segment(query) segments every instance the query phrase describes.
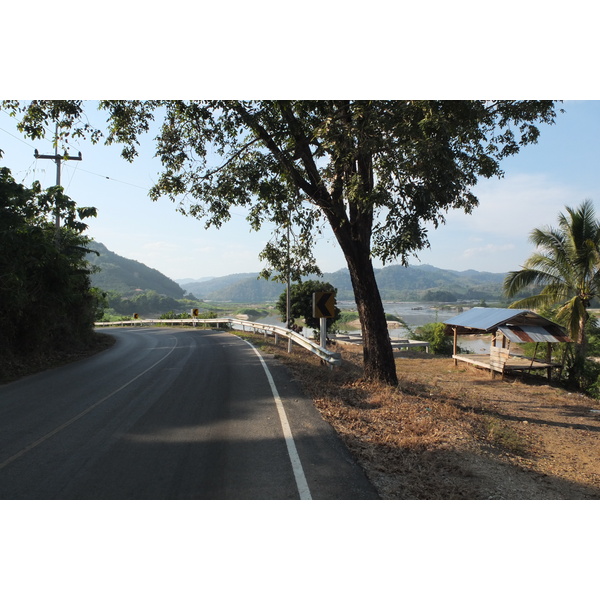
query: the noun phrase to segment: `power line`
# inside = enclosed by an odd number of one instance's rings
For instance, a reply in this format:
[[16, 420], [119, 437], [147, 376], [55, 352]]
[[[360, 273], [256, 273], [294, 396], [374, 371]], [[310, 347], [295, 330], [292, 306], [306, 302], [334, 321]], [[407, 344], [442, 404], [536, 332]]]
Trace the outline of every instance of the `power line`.
[[2, 128], [0, 128], [0, 130], [14, 138], [32, 148], [34, 148], [34, 146], [26, 142], [21, 138], [18, 137]]
[[[120, 180], [104, 175], [89, 171], [85, 169], [80, 168], [78, 163], [76, 170], [81, 171], [112, 181], [147, 191], [148, 188], [124, 181]], [[31, 148], [36, 148], [32, 144], [28, 143], [24, 139], [17, 136], [1, 127], [0, 126], [0, 131], [2, 131], [8, 135]], [[56, 161], [56, 155], [46, 156], [39, 155], [35, 158], [51, 158]], [[6, 110], [2, 110], [6, 115], [16, 120], [16, 118], [11, 115]], [[71, 160], [79, 160], [79, 158], [71, 158]], [[48, 133], [45, 127], [43, 129]], [[67, 166], [66, 162], [63, 166]], [[28, 171], [32, 168], [30, 167]]]
[[94, 175], [108, 180], [135, 187], [140, 189], [147, 190], [148, 188], [131, 183], [120, 180], [104, 175], [89, 171], [85, 169], [79, 167], [79, 164], [77, 167], [77, 171], [82, 171], [86, 173]]
[[[34, 152], [34, 157], [37, 159], [46, 159], [53, 160], [56, 165], [56, 185], [61, 186], [61, 165], [62, 161], [71, 160], [82, 161], [82, 155], [80, 151], [77, 157], [73, 157], [67, 154], [61, 155], [58, 152], [58, 148], [55, 148], [55, 152], [54, 155], [44, 155], [38, 153], [36, 148]], [[55, 227], [56, 231], [55, 236], [55, 243], [58, 248], [60, 244], [60, 211], [57, 204], [55, 211]], [[55, 139], [58, 139], [58, 122], [56, 125]]]

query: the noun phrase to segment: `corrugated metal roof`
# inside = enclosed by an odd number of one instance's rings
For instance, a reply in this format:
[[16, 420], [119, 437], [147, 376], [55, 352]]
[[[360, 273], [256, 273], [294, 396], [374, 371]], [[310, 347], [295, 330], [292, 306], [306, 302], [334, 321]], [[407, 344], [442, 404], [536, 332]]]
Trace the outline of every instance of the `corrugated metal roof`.
[[508, 339], [515, 343], [536, 342], [547, 342], [551, 343], [568, 342], [572, 341], [559, 326], [555, 325], [541, 326], [533, 326], [525, 325], [523, 326], [501, 326], [497, 329], [504, 334]]
[[530, 312], [526, 310], [499, 308], [489, 308], [475, 307], [445, 321], [446, 325], [456, 326], [471, 329], [490, 331], [494, 329], [499, 325], [522, 314]]
[[491, 332], [499, 329], [510, 339], [518, 343], [526, 341], [571, 342], [564, 329], [558, 325], [530, 310], [499, 308], [489, 308], [475, 307], [445, 321], [448, 334], [452, 328], [457, 328], [460, 334], [468, 333]]

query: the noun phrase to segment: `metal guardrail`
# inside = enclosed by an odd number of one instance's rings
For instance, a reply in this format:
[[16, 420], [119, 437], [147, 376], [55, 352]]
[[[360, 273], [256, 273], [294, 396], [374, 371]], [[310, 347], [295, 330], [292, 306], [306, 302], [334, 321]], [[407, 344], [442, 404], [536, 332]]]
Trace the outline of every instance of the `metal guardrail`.
[[227, 324], [231, 326], [236, 325], [241, 326], [243, 331], [247, 328], [255, 332], [260, 331], [267, 335], [274, 335], [276, 338], [280, 336], [289, 340], [310, 351], [327, 363], [332, 366], [339, 366], [342, 362], [340, 353], [330, 351], [298, 333], [280, 326], [253, 322], [232, 318], [196, 319], [191, 318], [189, 319], [138, 319], [126, 321], [106, 322], [96, 322], [95, 327], [118, 326], [137, 326], [161, 324], [190, 324], [194, 325], [205, 324]]

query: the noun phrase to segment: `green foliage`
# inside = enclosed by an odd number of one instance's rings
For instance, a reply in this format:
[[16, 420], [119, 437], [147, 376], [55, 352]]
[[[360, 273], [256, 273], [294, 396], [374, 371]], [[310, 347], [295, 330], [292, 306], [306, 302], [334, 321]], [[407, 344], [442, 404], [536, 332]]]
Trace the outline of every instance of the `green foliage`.
[[162, 295], [180, 299], [184, 297], [184, 290], [176, 283], [157, 270], [149, 267], [140, 262], [123, 257], [107, 249], [104, 245], [97, 242], [90, 242], [89, 247], [91, 252], [87, 260], [95, 267], [91, 279], [94, 286], [106, 291], [110, 290], [119, 293], [123, 296], [131, 296], [140, 290], [146, 291], [151, 290]]
[[172, 310], [163, 314], [158, 318], [163, 319], [190, 319], [191, 317], [192, 316], [188, 313], [179, 313], [179, 314]]
[[339, 317], [336, 321], [337, 328], [341, 328], [349, 323], [354, 321], [359, 320], [360, 317], [358, 312], [352, 311], [341, 311]]
[[[10, 355], [32, 356], [85, 345], [91, 341], [94, 321], [101, 313], [105, 304], [102, 293], [90, 287], [90, 270], [85, 258], [88, 239], [81, 234], [87, 227], [78, 218], [95, 214], [94, 209], [79, 209], [57, 186], [43, 192], [36, 181], [30, 189], [15, 182], [7, 168], [0, 168], [0, 295], [0, 356], [5, 358]], [[52, 222], [58, 208], [64, 226], [57, 230]]]
[[214, 319], [218, 317], [217, 313], [213, 311], [206, 311], [199, 314], [197, 318], [200, 319]]
[[600, 222], [595, 217], [594, 205], [589, 199], [575, 209], [566, 206], [566, 214], [559, 214], [557, 228], [549, 227], [533, 230], [530, 235], [530, 239], [539, 250], [529, 257], [521, 270], [509, 273], [505, 281], [505, 290], [509, 298], [533, 285], [544, 286], [540, 292], [513, 303], [510, 307], [538, 309], [554, 309], [556, 321], [568, 328], [571, 337], [579, 346], [581, 352], [585, 354], [586, 334], [586, 324], [589, 318], [588, 309], [593, 299], [600, 294]]
[[251, 320], [255, 320], [259, 318], [265, 317], [269, 314], [268, 310], [252, 308], [245, 308], [241, 310], [240, 309], [239, 314], [244, 314]]
[[423, 296], [422, 299], [427, 302], [456, 302], [458, 298], [455, 294], [444, 290], [427, 290]]
[[595, 315], [591, 315], [586, 325], [587, 349], [587, 356], [600, 357], [600, 325], [598, 319]]
[[[307, 327], [320, 330], [320, 319], [313, 317], [313, 293], [318, 292], [331, 292], [335, 294], [337, 291], [330, 283], [314, 280], [307, 281], [290, 286], [290, 319], [303, 319]], [[280, 296], [275, 307], [280, 314], [283, 321], [285, 322], [287, 314], [287, 296], [285, 291]], [[327, 319], [327, 329], [331, 331], [340, 316], [341, 312], [337, 306], [335, 306], [335, 317], [332, 319]]]
[[[179, 313], [174, 312], [176, 311], [170, 311], [163, 314], [158, 318], [163, 319], [190, 319], [192, 318], [191, 314], [185, 312]], [[197, 319], [214, 319], [218, 316], [216, 312], [210, 311], [206, 311], [198, 314]]]
[[96, 309], [94, 316], [94, 321], [98, 322], [103, 320], [105, 311], [109, 308], [108, 297], [107, 293], [95, 287], [90, 287], [90, 293], [95, 297]]
[[175, 311], [181, 308], [180, 302], [176, 299], [159, 294], [152, 290], [146, 292], [136, 294], [129, 298], [124, 298], [119, 293], [112, 291], [107, 292], [107, 298], [109, 307], [121, 314], [131, 315], [135, 313], [148, 317], [153, 315], [157, 315], [169, 311]]
[[436, 354], [447, 355], [451, 356], [453, 351], [453, 342], [445, 333], [445, 323], [437, 322], [435, 323], [429, 323], [419, 327], [414, 335], [415, 339], [422, 341], [426, 341], [430, 343], [430, 351]]

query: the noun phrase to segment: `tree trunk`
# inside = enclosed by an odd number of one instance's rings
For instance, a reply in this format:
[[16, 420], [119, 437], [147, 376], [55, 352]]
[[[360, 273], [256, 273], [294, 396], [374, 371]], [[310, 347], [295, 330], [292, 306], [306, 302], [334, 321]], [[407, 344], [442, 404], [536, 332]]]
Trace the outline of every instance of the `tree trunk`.
[[363, 358], [365, 375], [367, 379], [380, 381], [392, 385], [398, 385], [395, 362], [384, 310], [380, 294], [377, 285], [371, 260], [368, 254], [354, 252], [346, 256], [360, 320], [363, 339]]

